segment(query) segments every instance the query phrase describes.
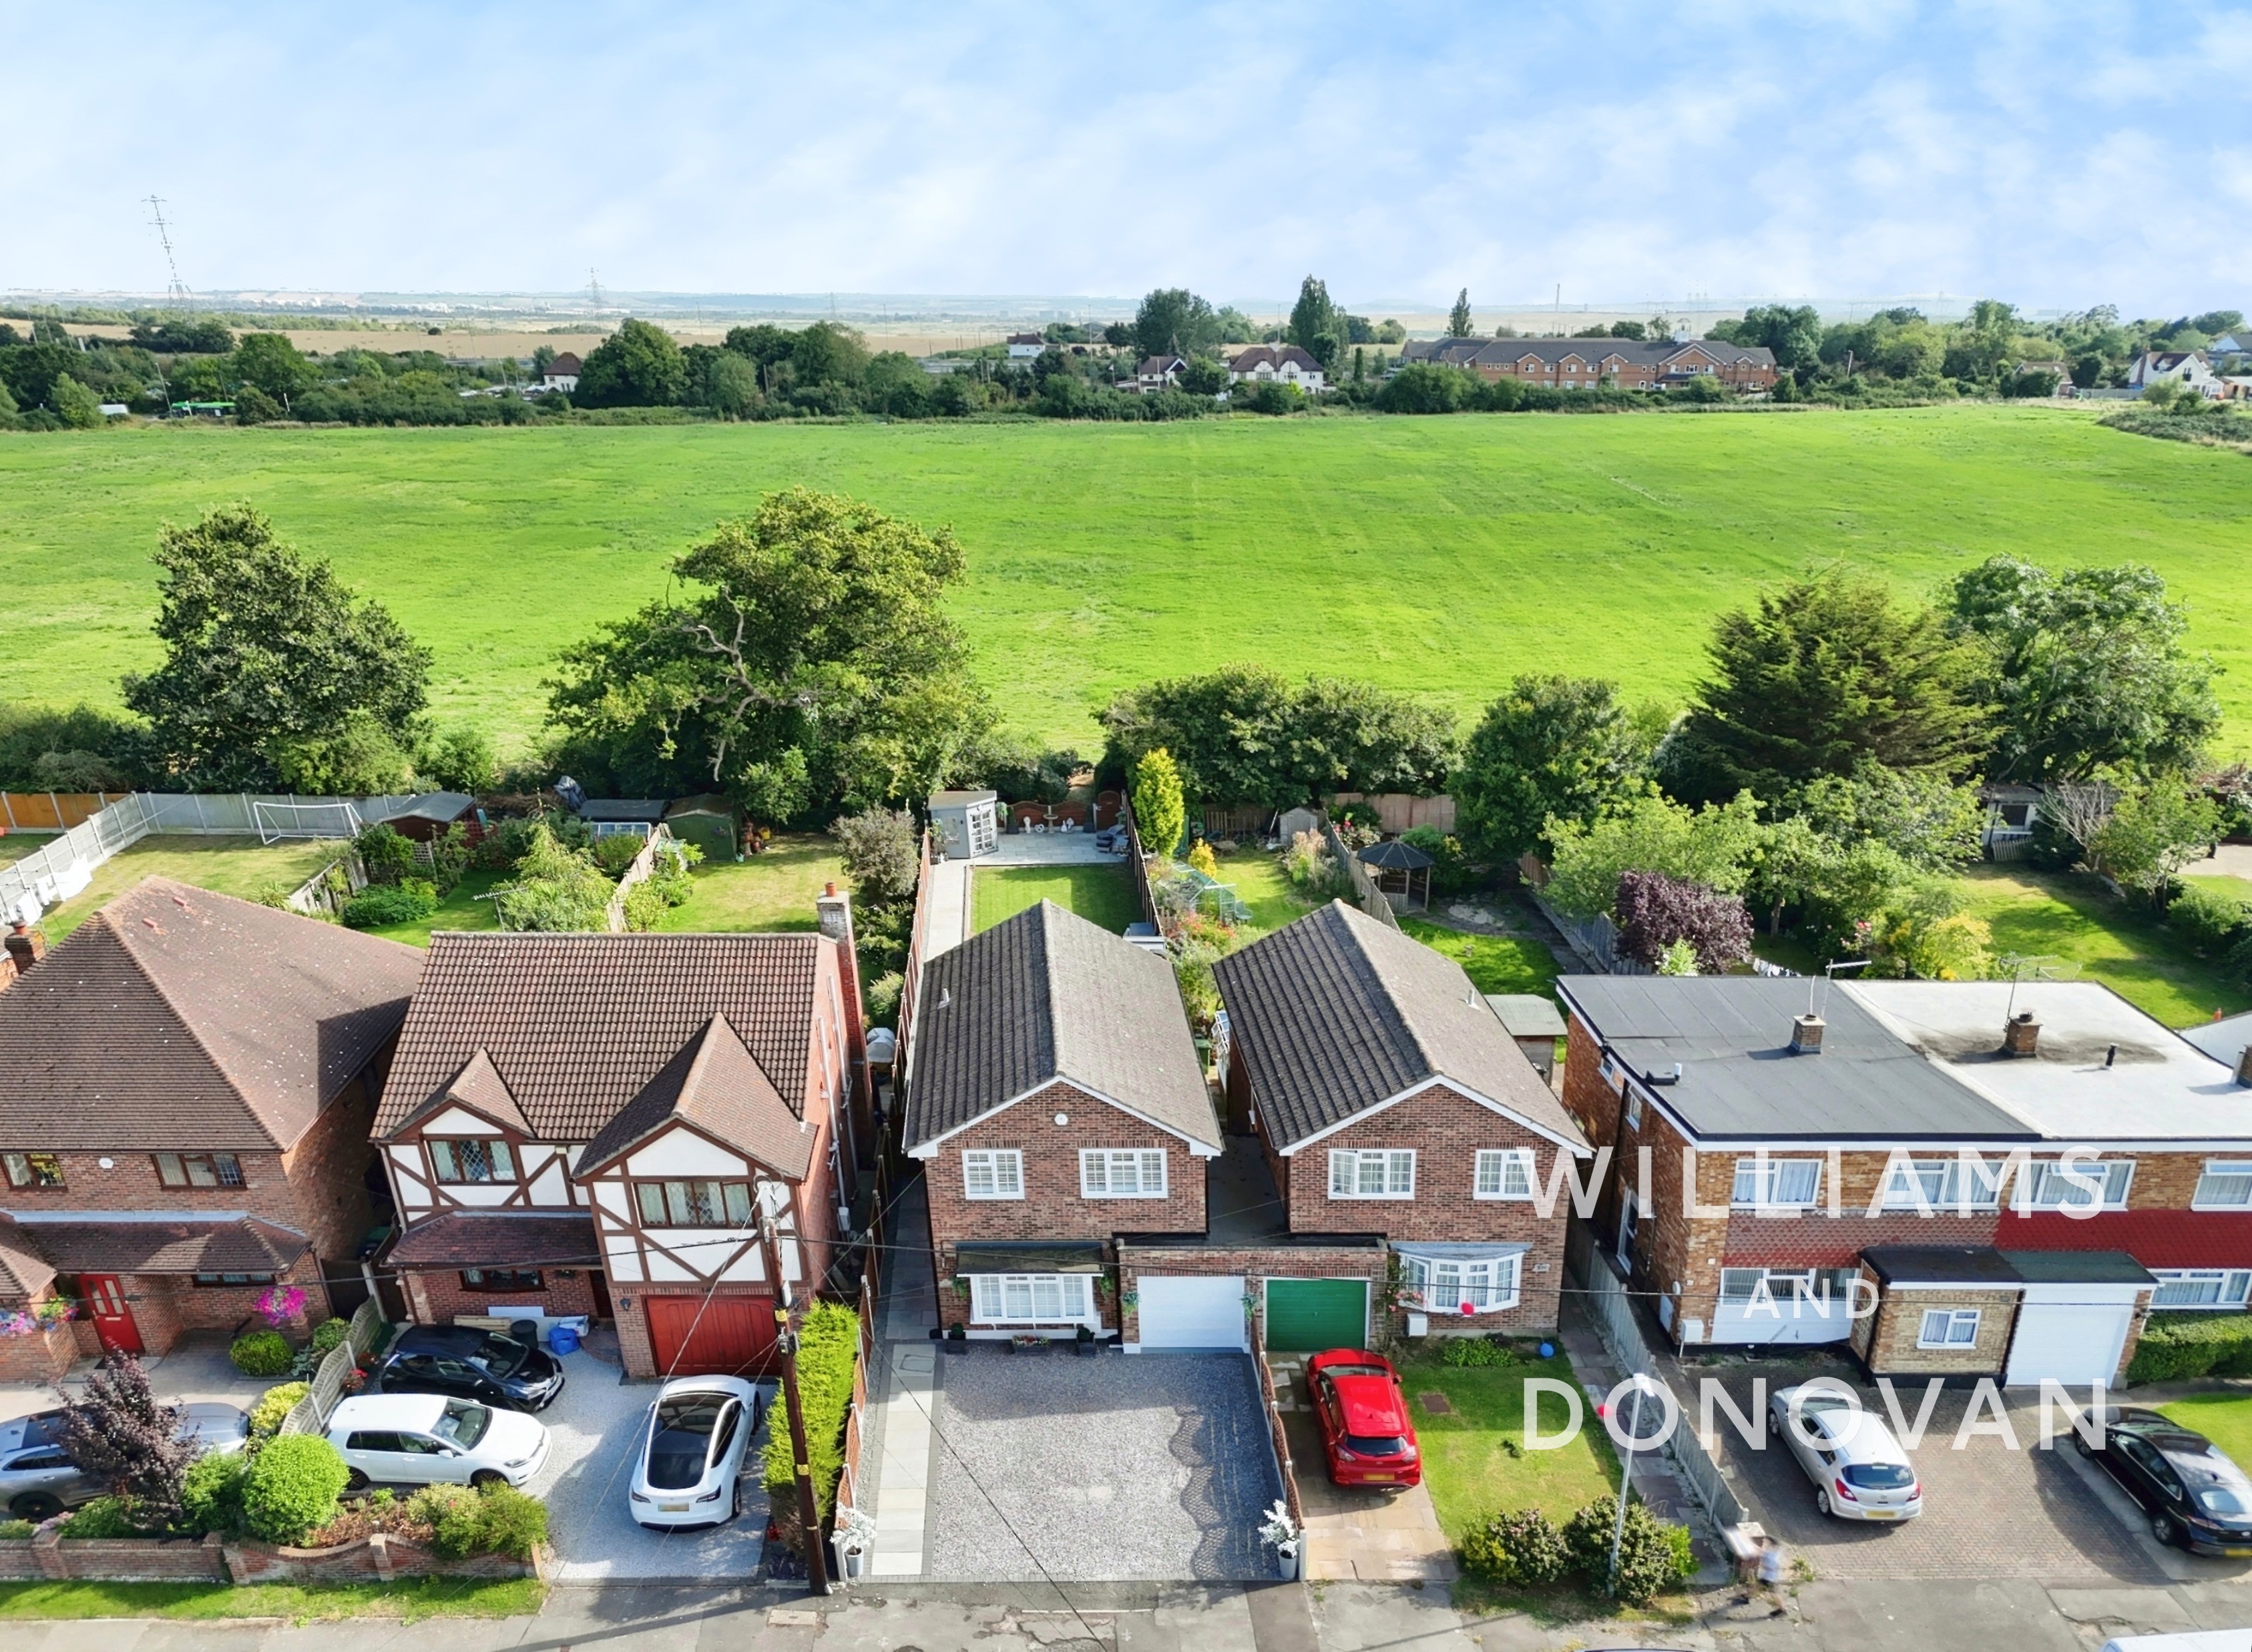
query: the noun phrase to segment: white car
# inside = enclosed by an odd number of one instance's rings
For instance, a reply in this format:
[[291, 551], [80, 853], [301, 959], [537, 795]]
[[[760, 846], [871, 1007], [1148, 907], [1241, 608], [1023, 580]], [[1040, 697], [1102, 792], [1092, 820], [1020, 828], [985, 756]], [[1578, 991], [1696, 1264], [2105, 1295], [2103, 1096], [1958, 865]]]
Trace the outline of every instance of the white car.
[[678, 1378], [666, 1383], [648, 1411], [642, 1446], [629, 1491], [629, 1510], [636, 1523], [656, 1530], [718, 1524], [740, 1513], [740, 1485], [744, 1459], [761, 1418], [760, 1391], [755, 1384], [738, 1378], [711, 1376]]
[[434, 1394], [361, 1395], [344, 1399], [330, 1416], [328, 1435], [351, 1472], [347, 1489], [362, 1490], [371, 1484], [465, 1483], [480, 1487], [503, 1482], [519, 1488], [539, 1473], [548, 1454], [547, 1427], [529, 1415], [491, 1408], [471, 1400]]
[[[1834, 1389], [1807, 1385], [1783, 1389], [1771, 1395], [1769, 1408], [1774, 1426], [1817, 1489], [1816, 1507], [1824, 1514], [1843, 1519], [1896, 1523], [1917, 1517], [1922, 1511], [1921, 1482], [1903, 1450], [1879, 1416], [1854, 1408]], [[1790, 1414], [1794, 1400], [1800, 1401], [1799, 1420], [1794, 1424]]]

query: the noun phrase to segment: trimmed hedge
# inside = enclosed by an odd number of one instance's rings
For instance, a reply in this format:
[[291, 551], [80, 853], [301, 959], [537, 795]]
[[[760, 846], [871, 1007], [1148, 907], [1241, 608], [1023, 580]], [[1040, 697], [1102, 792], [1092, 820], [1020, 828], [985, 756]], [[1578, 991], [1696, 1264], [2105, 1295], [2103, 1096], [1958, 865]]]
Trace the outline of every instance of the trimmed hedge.
[[254, 1438], [275, 1435], [289, 1413], [309, 1392], [309, 1383], [295, 1380], [268, 1388], [249, 1411], [249, 1425]]
[[1526, 1509], [1494, 1517], [1478, 1524], [1466, 1534], [1461, 1547], [1463, 1562], [1472, 1572], [1505, 1585], [1525, 1587], [1542, 1586], [1563, 1580], [1573, 1558], [1558, 1528], [1538, 1509]]
[[[858, 1322], [855, 1310], [841, 1304], [817, 1301], [804, 1318], [799, 1335], [797, 1369], [804, 1424], [820, 1513], [826, 1515], [832, 1510], [842, 1466], [843, 1429], [853, 1388], [853, 1371], [858, 1347]], [[787, 1497], [795, 1510], [795, 1477], [790, 1434], [783, 1399], [777, 1394], [766, 1449], [764, 1483], [778, 1502]]]
[[2130, 1385], [2202, 1378], [2252, 1376], [2252, 1315], [2238, 1312], [2209, 1315], [2164, 1312], [2150, 1315], [2126, 1378]]
[[283, 1435], [264, 1445], [249, 1472], [242, 1497], [246, 1523], [254, 1535], [281, 1544], [301, 1544], [309, 1534], [333, 1519], [350, 1472], [340, 1454], [326, 1439], [310, 1434]]
[[236, 1368], [247, 1375], [258, 1378], [280, 1377], [288, 1371], [294, 1357], [289, 1343], [275, 1330], [261, 1329], [237, 1338], [230, 1348], [230, 1359]]
[[207, 1453], [191, 1464], [183, 1479], [181, 1498], [184, 1524], [191, 1531], [231, 1535], [243, 1529], [245, 1519], [243, 1504], [248, 1473], [256, 1458], [247, 1453]]

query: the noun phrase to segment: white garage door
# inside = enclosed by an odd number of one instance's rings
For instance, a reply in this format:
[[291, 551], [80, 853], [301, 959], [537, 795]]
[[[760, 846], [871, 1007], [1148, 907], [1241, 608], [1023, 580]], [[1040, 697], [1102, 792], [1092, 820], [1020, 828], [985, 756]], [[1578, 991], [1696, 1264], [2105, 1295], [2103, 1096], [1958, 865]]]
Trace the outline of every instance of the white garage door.
[[2026, 1301], [2020, 1308], [2005, 1377], [2008, 1385], [2033, 1385], [2046, 1378], [2075, 1385], [2112, 1381], [2135, 1311], [2132, 1304], [2073, 1304]]
[[1137, 1280], [1140, 1345], [1146, 1349], [1222, 1349], [1241, 1350], [1246, 1348], [1245, 1281], [1241, 1276], [1157, 1276], [1143, 1274]]

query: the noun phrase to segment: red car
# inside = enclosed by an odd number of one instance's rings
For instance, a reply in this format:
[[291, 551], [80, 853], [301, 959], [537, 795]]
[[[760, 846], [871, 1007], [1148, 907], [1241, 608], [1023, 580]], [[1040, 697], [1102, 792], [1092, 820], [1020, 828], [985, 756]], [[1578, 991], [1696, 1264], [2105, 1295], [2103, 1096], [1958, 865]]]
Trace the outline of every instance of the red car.
[[1421, 1483], [1420, 1452], [1398, 1372], [1390, 1362], [1373, 1352], [1340, 1349], [1318, 1354], [1307, 1362], [1306, 1374], [1331, 1480], [1341, 1485], [1380, 1485], [1405, 1488]]

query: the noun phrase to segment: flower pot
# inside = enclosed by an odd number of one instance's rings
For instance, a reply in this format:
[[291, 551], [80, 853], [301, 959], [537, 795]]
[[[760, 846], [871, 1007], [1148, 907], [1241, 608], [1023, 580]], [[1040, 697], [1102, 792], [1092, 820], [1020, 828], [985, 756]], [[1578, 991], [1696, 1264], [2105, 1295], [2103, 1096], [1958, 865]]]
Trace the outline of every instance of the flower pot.
[[1300, 1557], [1296, 1546], [1277, 1549], [1277, 1577], [1283, 1581], [1294, 1581], [1300, 1576]]
[[947, 1354], [962, 1354], [966, 1352], [969, 1345], [966, 1336], [949, 1336], [942, 1340], [941, 1345]]

